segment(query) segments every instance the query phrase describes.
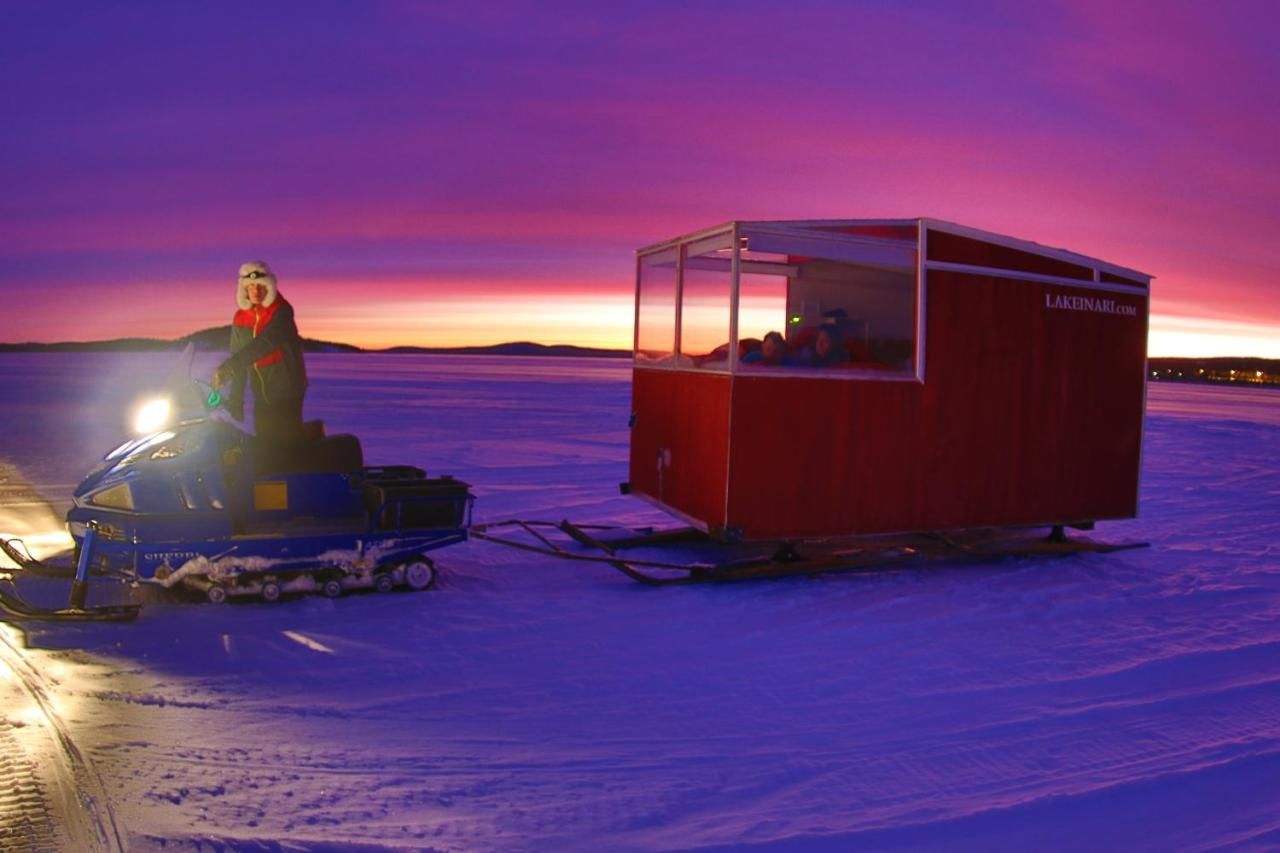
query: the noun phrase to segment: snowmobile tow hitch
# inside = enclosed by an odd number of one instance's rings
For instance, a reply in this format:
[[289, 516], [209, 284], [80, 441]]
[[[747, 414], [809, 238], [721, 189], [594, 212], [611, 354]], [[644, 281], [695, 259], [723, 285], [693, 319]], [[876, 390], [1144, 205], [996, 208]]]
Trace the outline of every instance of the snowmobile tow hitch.
[[[872, 571], [932, 564], [980, 563], [1008, 559], [1111, 552], [1147, 547], [1145, 542], [1103, 543], [1084, 538], [1069, 539], [1055, 526], [1047, 537], [1039, 530], [993, 529], [766, 543], [721, 543], [696, 528], [679, 528], [665, 531], [637, 530], [613, 526], [515, 519], [471, 526], [470, 536], [497, 544], [567, 560], [604, 564], [643, 584], [658, 586], [721, 581], [735, 581], [854, 571]], [[689, 555], [705, 557], [684, 562], [650, 558], [645, 554], [683, 546]]]

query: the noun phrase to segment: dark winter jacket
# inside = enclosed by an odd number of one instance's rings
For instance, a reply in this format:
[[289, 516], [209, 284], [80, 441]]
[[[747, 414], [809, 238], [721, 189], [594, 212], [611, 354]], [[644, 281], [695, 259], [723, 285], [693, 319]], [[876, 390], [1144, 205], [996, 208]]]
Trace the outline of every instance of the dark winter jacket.
[[271, 285], [261, 307], [252, 305], [240, 290], [239, 309], [233, 317], [230, 339], [230, 357], [223, 362], [219, 369], [229, 369], [232, 375], [228, 404], [233, 410], [243, 407], [245, 382], [251, 378], [256, 401], [270, 405], [288, 398], [302, 399], [308, 384], [303, 357], [302, 343], [296, 324], [292, 307]]

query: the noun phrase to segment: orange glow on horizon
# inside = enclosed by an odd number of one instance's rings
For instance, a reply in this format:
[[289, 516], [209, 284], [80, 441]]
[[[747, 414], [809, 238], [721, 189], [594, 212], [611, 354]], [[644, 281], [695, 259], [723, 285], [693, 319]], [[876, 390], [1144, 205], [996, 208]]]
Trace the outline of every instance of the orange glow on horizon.
[[629, 350], [632, 343], [634, 302], [630, 295], [590, 295], [576, 294], [514, 295], [502, 299], [470, 300], [427, 298], [372, 303], [357, 309], [314, 308], [299, 321], [305, 336], [375, 349], [404, 345], [432, 347], [480, 346], [517, 341]]
[[1280, 330], [1272, 326], [1214, 319], [1152, 314], [1148, 339], [1148, 353], [1150, 357], [1223, 357], [1230, 356], [1280, 359]]
[[[305, 337], [375, 349], [399, 346], [447, 347], [480, 346], [517, 341], [631, 350], [634, 330], [634, 283], [622, 273], [594, 279], [573, 279], [554, 282], [493, 278], [465, 282], [435, 281], [319, 282], [313, 279], [288, 280], [280, 289], [295, 307], [300, 330]], [[231, 287], [224, 281], [188, 281], [179, 288], [159, 289], [147, 311], [138, 311], [137, 286], [115, 283], [95, 288], [91, 298], [70, 298], [70, 288], [54, 286], [14, 293], [10, 307], [47, 319], [50, 324], [35, 335], [33, 329], [17, 326], [0, 336], [5, 343], [108, 340], [127, 337], [174, 339], [229, 322], [234, 309]], [[1162, 303], [1173, 312], [1151, 314], [1148, 351], [1151, 357], [1259, 357], [1280, 359], [1280, 327], [1210, 314], [1215, 306], [1167, 298]], [[758, 337], [783, 322], [782, 303], [757, 297], [741, 304], [740, 335]], [[688, 346], [710, 350], [727, 336], [727, 318], [707, 316], [705, 309], [690, 321]]]

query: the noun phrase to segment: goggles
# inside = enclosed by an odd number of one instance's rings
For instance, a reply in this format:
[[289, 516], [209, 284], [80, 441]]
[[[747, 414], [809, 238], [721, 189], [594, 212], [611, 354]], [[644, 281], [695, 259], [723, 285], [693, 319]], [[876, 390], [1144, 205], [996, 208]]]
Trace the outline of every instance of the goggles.
[[261, 279], [271, 278], [273, 274], [259, 270], [255, 270], [240, 276], [241, 279], [253, 280], [255, 281]]

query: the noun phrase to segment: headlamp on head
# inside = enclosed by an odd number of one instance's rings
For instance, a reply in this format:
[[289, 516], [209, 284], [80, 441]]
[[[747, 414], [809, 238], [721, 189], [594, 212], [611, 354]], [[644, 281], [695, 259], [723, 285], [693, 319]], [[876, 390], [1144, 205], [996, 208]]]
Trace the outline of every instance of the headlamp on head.
[[254, 281], [270, 278], [274, 278], [274, 274], [269, 265], [265, 261], [259, 260], [243, 263], [239, 268], [239, 279]]

